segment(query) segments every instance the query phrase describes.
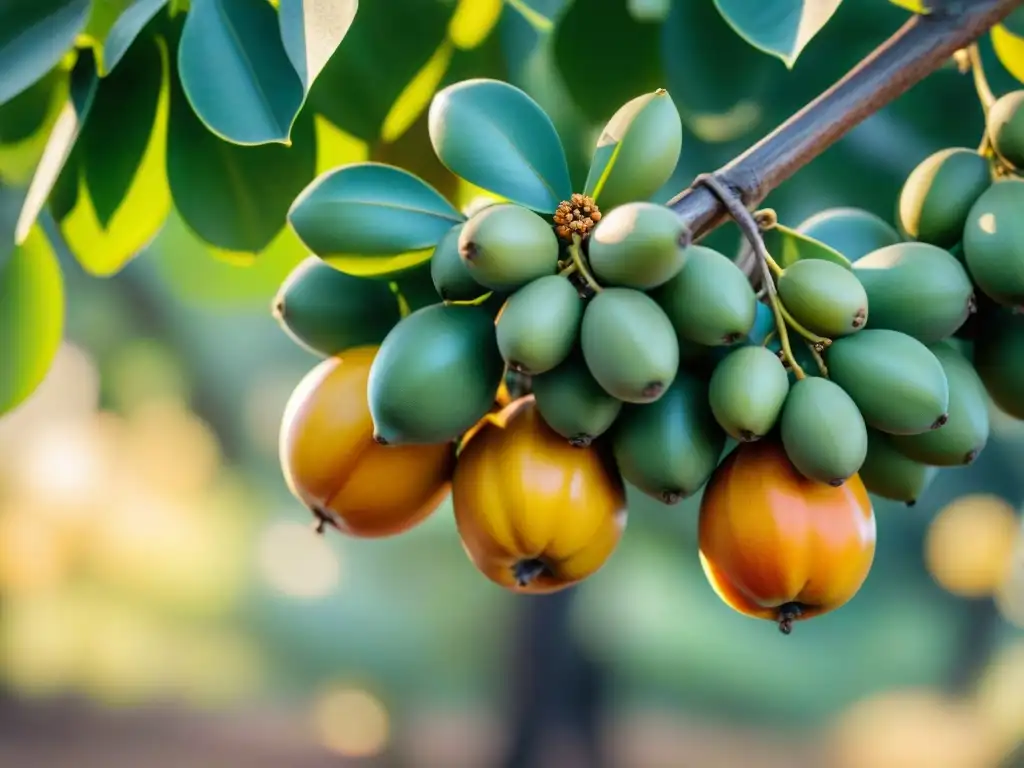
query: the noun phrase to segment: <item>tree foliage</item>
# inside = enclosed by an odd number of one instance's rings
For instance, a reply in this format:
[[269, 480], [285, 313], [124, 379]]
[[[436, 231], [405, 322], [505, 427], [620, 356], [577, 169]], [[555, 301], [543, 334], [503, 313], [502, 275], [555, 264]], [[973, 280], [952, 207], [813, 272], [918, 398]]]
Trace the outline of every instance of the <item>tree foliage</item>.
[[[879, 0], [868, 9], [850, 3], [797, 0], [768, 4], [742, 0], [695, 3], [682, 0], [401, 0], [360, 4], [351, 0], [12, 0], [0, 10], [0, 183], [26, 189], [15, 240], [0, 251], [0, 295], [39, 295], [39, 307], [52, 307], [38, 318], [5, 323], [3, 409], [13, 407], [39, 382], [63, 301], [59, 274], [43, 266], [47, 235], [60, 236], [85, 271], [97, 276], [112, 276], [159, 235], [169, 221], [218, 257], [244, 263], [273, 252], [296, 264], [307, 252], [286, 221], [297, 195], [309, 200], [330, 195], [332, 176], [316, 177], [353, 161], [369, 160], [401, 168], [425, 180], [406, 184], [408, 195], [440, 196], [429, 204], [446, 221], [474, 197], [485, 176], [461, 182], [456, 160], [432, 157], [427, 126], [445, 118], [427, 114], [435, 92], [464, 79], [483, 77], [514, 84], [540, 105], [564, 150], [568, 176], [557, 187], [582, 188], [600, 127], [628, 100], [661, 87], [669, 89], [693, 150], [655, 199], [667, 199], [697, 164], [720, 158], [788, 115], [907, 17], [901, 6], [927, 13], [923, 5]], [[388, 278], [430, 256], [434, 231], [424, 221], [410, 230], [392, 220], [390, 244], [377, 241], [357, 270]], [[1024, 76], [1024, 15], [1020, 10], [991, 32], [994, 51], [1013, 76]], [[498, 142], [484, 114], [481, 124], [453, 142]], [[482, 184], [502, 196], [501, 178]], [[361, 172], [402, 175], [381, 165]], [[534, 194], [525, 204], [549, 205]], [[832, 49], [822, 35], [845, 43]], [[33, 365], [8, 362], [29, 355]], [[805, 56], [814, 59], [792, 74]]]

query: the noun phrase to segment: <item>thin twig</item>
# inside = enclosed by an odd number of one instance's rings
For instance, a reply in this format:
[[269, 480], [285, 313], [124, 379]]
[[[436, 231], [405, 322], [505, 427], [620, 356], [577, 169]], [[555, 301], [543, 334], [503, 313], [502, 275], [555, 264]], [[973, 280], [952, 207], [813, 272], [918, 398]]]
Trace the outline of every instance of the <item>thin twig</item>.
[[[841, 80], [755, 145], [714, 174], [733, 189], [745, 206], [755, 207], [774, 189], [868, 117], [877, 112], [941, 66], [959, 50], [966, 47], [1021, 5], [1024, 0], [975, 0], [969, 3], [958, 3], [942, 13], [915, 16]], [[709, 188], [694, 183], [667, 204], [680, 214], [696, 242], [726, 220], [727, 209]]]
[[754, 216], [744, 205], [735, 192], [713, 174], [703, 174], [694, 179], [694, 185], [705, 185], [721, 202], [729, 214], [737, 223], [754, 252], [761, 269], [763, 284], [766, 289], [775, 320], [785, 362], [791, 367], [798, 379], [805, 379], [805, 373], [793, 355], [784, 317], [769, 265], [771, 258], [764, 243], [760, 228]]

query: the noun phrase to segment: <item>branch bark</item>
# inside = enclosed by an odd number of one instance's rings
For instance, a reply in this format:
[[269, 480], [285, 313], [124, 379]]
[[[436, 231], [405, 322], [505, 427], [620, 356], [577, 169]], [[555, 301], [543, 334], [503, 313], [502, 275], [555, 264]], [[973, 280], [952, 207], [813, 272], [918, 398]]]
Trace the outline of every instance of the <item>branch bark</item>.
[[[913, 18], [843, 78], [751, 148], [713, 174], [737, 194], [749, 210], [759, 205], [771, 191], [868, 117], [881, 109], [941, 66], [957, 51], [967, 46], [1021, 5], [1024, 0], [964, 0], [960, 2], [945, 2], [929, 15]], [[706, 186], [694, 185], [683, 191], [668, 203], [684, 219], [697, 241], [729, 218], [725, 206]]]

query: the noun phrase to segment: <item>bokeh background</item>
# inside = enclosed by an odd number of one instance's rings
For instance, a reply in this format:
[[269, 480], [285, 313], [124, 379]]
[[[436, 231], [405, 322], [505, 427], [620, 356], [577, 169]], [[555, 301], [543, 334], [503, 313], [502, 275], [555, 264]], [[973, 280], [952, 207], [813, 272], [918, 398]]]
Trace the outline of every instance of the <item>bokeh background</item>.
[[[1024, 425], [993, 411], [993, 439], [975, 466], [942, 472], [914, 509], [879, 501], [877, 561], [862, 591], [847, 607], [781, 635], [773, 625], [736, 615], [710, 591], [696, 556], [696, 498], [671, 508], [632, 495], [629, 531], [610, 563], [580, 588], [544, 599], [507, 595], [475, 572], [460, 547], [448, 502], [421, 527], [390, 541], [354, 541], [312, 533], [310, 514], [288, 495], [277, 462], [277, 434], [284, 401], [315, 359], [289, 342], [270, 315], [270, 302], [282, 278], [306, 255], [287, 232], [257, 259], [241, 260], [208, 249], [173, 212], [159, 236], [116, 277], [92, 278], [57, 241], [67, 298], [66, 339], [45, 382], [25, 404], [0, 420], [0, 766], [422, 766], [432, 768], [835, 766], [839, 768], [983, 768], [1024, 765], [1024, 548], [1020, 512], [1024, 499]], [[507, 5], [481, 47], [459, 61], [458, 76], [502, 76], [527, 90], [553, 114], [577, 168], [586, 166], [594, 137], [611, 107], [652, 87], [667, 86], [685, 115], [684, 157], [662, 200], [733, 157], [834, 81], [905, 21], [908, 13], [882, 0], [848, 0], [791, 70], [739, 40], [709, 3], [681, 0], [529, 1], [549, 18], [568, 12], [578, 26], [578, 61], [557, 60], [550, 39]], [[853, 204], [890, 218], [902, 180], [921, 159], [942, 147], [977, 145], [983, 124], [970, 79], [950, 65], [869, 120], [799, 173], [766, 201], [791, 226], [825, 207]], [[410, 167], [462, 205], [476, 195], [432, 160], [421, 110], [437, 82], [429, 75], [403, 95], [408, 127], [397, 141], [366, 144], [321, 117], [317, 126], [331, 146], [321, 165], [373, 158]], [[43, 145], [39, 139], [0, 145], [0, 241], [9, 243], [31, 169]], [[994, 87], [1000, 93], [1018, 86], [994, 58], [987, 37], [981, 45]], [[601, 20], [625, 13], [646, 31], [632, 40]], [[708, 243], [735, 253], [738, 233], [725, 226]], [[659, 45], [657, 71], [637, 68], [651, 39]], [[394, 35], [416, 35], [396, 20]]]

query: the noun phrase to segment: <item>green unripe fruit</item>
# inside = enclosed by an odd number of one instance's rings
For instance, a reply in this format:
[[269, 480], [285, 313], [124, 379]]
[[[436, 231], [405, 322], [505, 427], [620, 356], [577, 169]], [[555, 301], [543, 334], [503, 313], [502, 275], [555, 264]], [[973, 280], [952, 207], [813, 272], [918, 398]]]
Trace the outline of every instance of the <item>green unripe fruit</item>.
[[810, 479], [837, 487], [858, 471], [863, 463], [867, 452], [867, 428], [859, 409], [847, 393], [838, 385], [826, 378], [808, 378], [798, 381], [789, 392], [781, 417], [781, 438], [788, 457], [799, 472]]
[[988, 323], [975, 341], [974, 356], [974, 365], [992, 400], [999, 409], [1016, 419], [1024, 420], [1024, 317], [1004, 312], [993, 318], [994, 322]]
[[965, 259], [969, 273], [978, 287], [996, 303], [1006, 306], [1024, 306], [1024, 215], [1024, 180], [1006, 179], [993, 184], [977, 201], [971, 210], [964, 232], [963, 244]]
[[987, 130], [994, 149], [999, 156], [1015, 169], [1024, 168], [1024, 91], [1018, 90], [1007, 94], [998, 99], [987, 112]]
[[893, 446], [890, 436], [868, 427], [868, 448], [865, 460], [859, 472], [859, 476], [869, 493], [883, 498], [901, 502], [911, 507], [915, 505], [923, 492], [930, 484], [938, 472], [937, 468], [928, 466], [907, 457]]
[[948, 248], [960, 241], [969, 212], [977, 199], [992, 183], [989, 161], [975, 150], [964, 148], [948, 148], [935, 153], [924, 160], [909, 175], [900, 194], [898, 212], [900, 226], [912, 239]]
[[910, 459], [933, 466], [960, 466], [972, 463], [986, 446], [990, 430], [988, 400], [984, 385], [970, 362], [950, 345], [941, 343], [929, 347], [943, 366], [949, 386], [949, 418], [946, 424], [938, 429], [916, 435], [892, 436], [892, 445]]
[[850, 207], [839, 207], [822, 211], [807, 219], [797, 227], [797, 231], [834, 249], [843, 255], [852, 263], [875, 250], [901, 242], [901, 238], [897, 230], [882, 218], [868, 211]]
[[588, 243], [588, 260], [595, 278], [602, 284], [648, 290], [663, 284], [678, 274], [686, 260], [690, 234], [677, 214], [665, 206], [644, 202], [635, 202], [622, 205], [604, 216], [591, 233]]
[[782, 410], [790, 387], [787, 372], [777, 355], [762, 346], [753, 345], [741, 347], [730, 352], [714, 369], [709, 386], [709, 403], [716, 420], [729, 436], [741, 442], [751, 442], [767, 435], [774, 426]]
[[659, 306], [646, 294], [628, 288], [607, 288], [592, 298], [584, 312], [580, 336], [582, 351], [591, 374], [607, 393], [626, 403], [650, 403], [659, 399], [675, 378], [679, 367], [679, 345], [671, 323]]
[[949, 337], [961, 327], [975, 307], [974, 287], [964, 266], [946, 250], [926, 243], [908, 242], [882, 248], [864, 257], [853, 266], [854, 273], [865, 288], [871, 315], [871, 328], [896, 330], [910, 335], [927, 344]]
[[547, 424], [556, 432], [569, 440], [575, 445], [585, 447], [608, 430], [618, 417], [622, 407], [622, 402], [608, 394], [593, 378], [581, 354], [577, 352], [571, 355], [556, 368], [532, 379], [532, 389], [538, 411]]
[[705, 246], [693, 245], [686, 249], [686, 262], [678, 274], [651, 294], [667, 315], [679, 338], [708, 346], [732, 345], [744, 338], [753, 328], [756, 315], [756, 298], [747, 278], [735, 263], [719, 252]]
[[705, 381], [687, 374], [680, 374], [659, 401], [651, 404], [625, 406], [614, 428], [612, 437], [615, 460], [624, 479], [644, 493], [667, 504], [673, 504], [697, 492], [707, 481], [717, 465], [725, 446], [726, 436], [715, 420], [708, 404], [708, 386]]
[[556, 272], [559, 255], [559, 244], [551, 224], [529, 209], [513, 204], [499, 204], [483, 208], [464, 224], [458, 240], [459, 253], [474, 280], [486, 288], [497, 291], [512, 291], [533, 280]]
[[455, 439], [469, 429], [490, 410], [505, 369], [496, 343], [493, 317], [487, 309], [478, 306], [435, 304], [410, 314], [396, 325], [381, 344], [369, 372], [368, 399], [376, 440], [390, 445], [443, 443]]
[[868, 425], [890, 434], [917, 434], [941, 427], [948, 421], [949, 387], [943, 367], [933, 352], [926, 346], [912, 337], [899, 332], [881, 329], [868, 329], [860, 333], [837, 340], [828, 348], [826, 360], [831, 380], [843, 388], [856, 404]]
[[496, 335], [498, 346], [503, 358], [514, 371], [531, 374], [541, 374], [554, 368], [568, 356], [576, 341], [583, 312], [583, 303], [576, 288], [565, 278], [557, 275], [549, 275], [533, 281], [516, 291], [508, 300], [497, 320]]
[[387, 281], [358, 277], [341, 272], [315, 256], [310, 256], [295, 267], [282, 284], [273, 303], [273, 314], [285, 332], [299, 345], [316, 354], [327, 357], [358, 346], [379, 344], [401, 318], [398, 300]]
[[488, 290], [475, 281], [467, 265], [460, 256], [458, 242], [464, 225], [460, 224], [455, 226], [444, 235], [436, 247], [430, 261], [430, 274], [435, 289], [442, 300], [449, 301], [469, 301], [480, 297]]
[[868, 317], [868, 299], [864, 287], [851, 271], [837, 264], [819, 259], [807, 259], [796, 262], [784, 270], [778, 280], [778, 294], [784, 305], [795, 320], [812, 332], [828, 338], [838, 338], [855, 332], [864, 327]]
[[604, 211], [608, 212], [620, 205], [636, 201], [647, 201], [668, 181], [678, 162], [682, 143], [682, 126], [679, 113], [667, 91], [659, 90], [635, 98], [620, 107], [605, 126], [598, 140], [583, 193], [592, 197]]

